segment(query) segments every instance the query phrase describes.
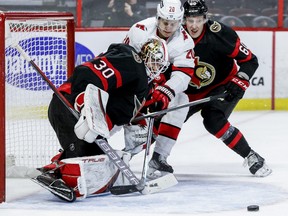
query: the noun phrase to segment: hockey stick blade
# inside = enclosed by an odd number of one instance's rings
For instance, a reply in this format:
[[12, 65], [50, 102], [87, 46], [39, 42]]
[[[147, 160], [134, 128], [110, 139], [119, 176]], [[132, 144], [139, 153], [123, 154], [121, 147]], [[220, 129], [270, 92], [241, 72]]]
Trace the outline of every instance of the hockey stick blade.
[[110, 189], [111, 194], [116, 195], [120, 195], [127, 194], [135, 192], [140, 192], [144, 195], [156, 193], [162, 191], [175, 185], [179, 183], [178, 182], [175, 176], [171, 173], [168, 174], [163, 176], [162, 176], [156, 179], [152, 180], [146, 182], [145, 186], [140, 189], [138, 187], [140, 186], [136, 185], [131, 185], [115, 186]]
[[227, 95], [227, 93], [223, 93], [218, 95], [212, 96], [211, 96], [201, 99], [189, 102], [189, 103], [184, 104], [176, 106], [171, 107], [163, 110], [152, 112], [148, 114], [145, 114], [141, 116], [135, 117], [132, 121], [132, 122], [136, 122], [143, 119], [150, 117], [156, 117], [167, 113], [176, 110], [181, 109], [181, 108], [194, 106], [208, 102], [215, 100], [222, 99]]
[[120, 195], [132, 193], [137, 192], [139, 192], [138, 188], [137, 190], [137, 185], [123, 185], [121, 186], [114, 186], [111, 188], [110, 189], [111, 194], [116, 195]]

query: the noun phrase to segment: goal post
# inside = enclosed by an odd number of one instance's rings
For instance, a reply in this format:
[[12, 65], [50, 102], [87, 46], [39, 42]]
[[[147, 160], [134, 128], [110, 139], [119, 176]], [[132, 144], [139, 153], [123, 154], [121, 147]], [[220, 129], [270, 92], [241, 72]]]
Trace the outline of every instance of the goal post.
[[[64, 12], [4, 12], [0, 11], [0, 116], [0, 203], [5, 201], [6, 176], [18, 177], [21, 175], [25, 177], [27, 170], [40, 167], [50, 162], [50, 158], [57, 153], [60, 146], [56, 136], [48, 120], [47, 115], [48, 106], [52, 96], [53, 92], [42, 78], [16, 49], [12, 44], [17, 42], [29, 56], [37, 64], [56, 87], [60, 86], [67, 79], [74, 69], [74, 18], [72, 13]], [[19, 167], [21, 169], [13, 169]]]

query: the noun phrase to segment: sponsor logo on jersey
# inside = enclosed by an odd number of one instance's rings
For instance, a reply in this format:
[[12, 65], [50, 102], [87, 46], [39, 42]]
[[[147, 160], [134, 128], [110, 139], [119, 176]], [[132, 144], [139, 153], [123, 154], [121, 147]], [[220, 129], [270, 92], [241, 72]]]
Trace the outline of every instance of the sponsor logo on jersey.
[[215, 22], [210, 26], [210, 30], [215, 33], [219, 32], [221, 30], [221, 26], [217, 21], [213, 21]]
[[212, 65], [205, 62], [199, 61], [199, 57], [195, 57], [195, 62], [194, 77], [195, 75], [197, 79], [200, 80], [200, 84], [199, 86], [190, 81], [190, 85], [199, 89], [200, 88], [208, 85], [212, 83], [215, 77], [216, 73], [215, 69]]

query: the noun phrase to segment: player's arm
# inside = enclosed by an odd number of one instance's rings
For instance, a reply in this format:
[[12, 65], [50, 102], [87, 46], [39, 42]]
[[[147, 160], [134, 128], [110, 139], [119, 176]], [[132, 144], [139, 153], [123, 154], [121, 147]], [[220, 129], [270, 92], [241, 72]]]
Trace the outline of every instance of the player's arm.
[[221, 38], [222, 39], [217, 42], [220, 44], [217, 44], [219, 48], [217, 49], [223, 49], [219, 52], [226, 54], [228, 56], [227, 57], [235, 59], [239, 67], [238, 74], [240, 77], [246, 80], [250, 80], [254, 74], [258, 67], [258, 60], [257, 58], [246, 45], [242, 42], [241, 41], [237, 33], [232, 29], [228, 27], [222, 26], [222, 30], [219, 33]]
[[242, 43], [241, 43], [240, 39], [238, 39], [236, 44], [235, 49], [239, 51], [235, 57], [236, 61], [239, 66], [238, 76], [247, 80], [250, 80], [256, 71], [258, 67], [259, 66], [257, 57], [251, 52], [251, 50]]
[[[189, 49], [184, 52], [183, 52], [174, 59], [174, 63], [171, 67], [171, 75], [169, 79], [163, 84], [159, 86], [158, 85], [152, 95], [152, 98], [154, 98], [154, 102], [161, 102], [161, 109], [165, 109], [169, 106], [170, 101], [174, 99], [175, 95], [186, 90], [191, 79], [193, 80], [194, 68], [194, 53], [192, 49]], [[151, 104], [147, 104], [148, 106]]]
[[230, 28], [224, 28], [226, 35], [223, 41], [226, 42], [226, 51], [230, 54], [226, 55], [231, 58], [236, 60], [239, 67], [237, 74], [231, 78], [231, 80], [227, 83], [226, 88], [228, 94], [226, 97], [226, 101], [232, 101], [236, 99], [241, 99], [244, 95], [245, 91], [246, 91], [250, 84], [249, 80], [251, 79], [258, 67], [258, 60], [256, 56], [241, 42], [239, 37], [235, 31]]

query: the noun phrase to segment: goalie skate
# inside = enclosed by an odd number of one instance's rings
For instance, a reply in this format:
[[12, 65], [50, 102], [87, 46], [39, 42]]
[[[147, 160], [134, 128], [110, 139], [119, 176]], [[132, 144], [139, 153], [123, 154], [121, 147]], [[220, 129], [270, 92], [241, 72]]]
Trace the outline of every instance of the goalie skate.
[[63, 181], [63, 180], [55, 178], [51, 175], [43, 173], [44, 174], [39, 175], [36, 177], [31, 179], [31, 180], [49, 191], [56, 196], [61, 199], [69, 202], [73, 202], [76, 200], [76, 196], [75, 192], [72, 188], [67, 186]]

